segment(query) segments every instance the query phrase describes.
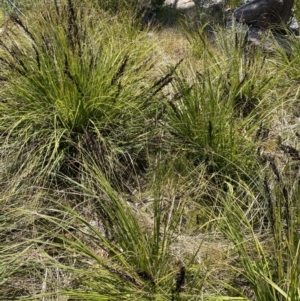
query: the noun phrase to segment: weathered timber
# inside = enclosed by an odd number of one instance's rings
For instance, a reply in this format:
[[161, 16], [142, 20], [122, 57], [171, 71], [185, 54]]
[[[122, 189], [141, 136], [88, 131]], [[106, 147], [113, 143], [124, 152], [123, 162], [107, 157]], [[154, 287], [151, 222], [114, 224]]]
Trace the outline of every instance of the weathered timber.
[[250, 25], [259, 27], [264, 28], [277, 27], [283, 24], [286, 24], [290, 18], [294, 0], [255, 0], [238, 7], [233, 13], [233, 17], [236, 21]]

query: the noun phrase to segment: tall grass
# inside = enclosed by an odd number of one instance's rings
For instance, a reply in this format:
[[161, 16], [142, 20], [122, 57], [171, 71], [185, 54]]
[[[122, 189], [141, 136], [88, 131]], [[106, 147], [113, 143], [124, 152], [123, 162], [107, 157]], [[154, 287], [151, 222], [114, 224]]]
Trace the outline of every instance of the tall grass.
[[[0, 186], [0, 300], [50, 300], [295, 300], [299, 299], [299, 206], [298, 202], [299, 154], [297, 144], [297, 125], [288, 126], [298, 117], [294, 111], [298, 104], [298, 48], [296, 39], [288, 38], [294, 53], [289, 53], [276, 45], [271, 52], [253, 47], [247, 43], [247, 36], [232, 29], [216, 29], [213, 35], [207, 35], [202, 29], [185, 33], [191, 48], [190, 57], [176, 57], [173, 66], [166, 68], [163, 40], [158, 43], [155, 30], [141, 32], [133, 21], [135, 12], [129, 14], [131, 6], [139, 3], [119, 1], [66, 1], [39, 1], [34, 10], [26, 12], [26, 18], [12, 13], [4, 24], [0, 42]], [[210, 241], [216, 236], [221, 247]]]
[[[8, 298], [21, 296], [26, 300], [33, 300], [65, 297], [77, 300], [138, 300], [158, 299], [163, 300], [179, 300], [187, 298], [191, 300], [198, 300], [198, 293], [204, 280], [191, 278], [189, 269], [193, 261], [184, 259], [180, 262], [173, 257], [170, 246], [175, 239], [183, 207], [182, 203], [170, 205], [170, 210], [165, 213], [158, 190], [153, 205], [153, 227], [146, 231], [142, 229], [137, 207], [125, 201], [109, 184], [96, 163], [90, 158], [83, 167], [82, 182], [76, 182], [71, 178], [65, 179], [69, 184], [69, 191], [50, 191], [40, 188], [39, 198], [48, 206], [40, 206], [38, 210], [18, 206], [13, 213], [4, 207], [3, 211], [7, 217], [19, 216], [23, 221], [27, 220], [26, 227], [35, 229], [37, 235], [28, 234], [20, 226], [23, 222], [17, 221], [11, 225], [15, 234], [24, 236], [14, 240], [9, 247], [5, 242], [1, 248], [1, 258], [8, 259], [3, 261], [3, 282], [0, 286], [0, 292]], [[14, 281], [22, 278], [26, 278], [16, 288]], [[7, 229], [1, 229], [3, 238]], [[195, 276], [202, 271], [193, 271]], [[29, 279], [34, 280], [30, 284]]]
[[247, 47], [244, 36], [236, 34], [233, 30], [221, 30], [217, 33], [213, 45], [205, 32], [201, 30], [197, 33], [188, 33], [188, 38], [199, 61], [194, 60], [172, 81], [173, 93], [167, 103], [164, 126], [168, 133], [165, 148], [178, 155], [178, 160], [186, 160], [186, 166], [195, 167], [205, 166], [207, 175], [222, 181], [226, 178], [247, 180], [249, 184], [254, 180], [258, 167], [258, 162], [256, 152], [261, 142], [256, 136], [261, 126], [269, 126], [276, 111], [285, 101], [286, 93], [279, 97], [274, 88], [283, 77], [284, 71], [274, 70], [271, 64], [263, 53], [258, 49], [252, 49]]
[[[139, 35], [137, 30], [116, 18], [103, 13], [87, 3], [74, 4], [71, 0], [57, 6], [49, 1], [41, 5], [41, 16], [30, 26], [28, 22], [15, 16], [11, 16], [1, 42], [2, 79], [3, 85], [1, 92], [1, 134], [5, 142], [2, 147], [5, 152], [7, 176], [20, 172], [36, 174], [34, 182], [38, 183], [42, 176], [58, 172], [77, 174], [78, 171], [74, 160], [80, 157], [80, 148], [89, 148], [93, 153], [109, 178], [118, 182], [122, 177], [130, 179], [130, 175], [145, 169], [147, 164], [147, 154], [146, 145], [148, 134], [152, 129], [161, 106], [158, 95], [163, 87], [169, 81], [168, 77], [158, 80], [153, 69], [155, 58], [155, 51], [145, 35]], [[102, 21], [98, 21], [99, 13]]]
[[[220, 211], [220, 220], [219, 225], [224, 234], [231, 240], [239, 254], [239, 261], [234, 268], [248, 281], [256, 300], [295, 300], [299, 299], [299, 251], [300, 244], [299, 235], [299, 202], [298, 171], [294, 170], [293, 164], [287, 164], [280, 172], [275, 159], [270, 158], [268, 162], [270, 171], [261, 183], [262, 192], [260, 196], [252, 199], [252, 208], [245, 212], [241, 198], [245, 198], [245, 192], [241, 193], [235, 193], [231, 186], [231, 188], [224, 198], [223, 207]], [[257, 224], [257, 215], [261, 216], [261, 222]], [[247, 195], [252, 192], [245, 187]]]

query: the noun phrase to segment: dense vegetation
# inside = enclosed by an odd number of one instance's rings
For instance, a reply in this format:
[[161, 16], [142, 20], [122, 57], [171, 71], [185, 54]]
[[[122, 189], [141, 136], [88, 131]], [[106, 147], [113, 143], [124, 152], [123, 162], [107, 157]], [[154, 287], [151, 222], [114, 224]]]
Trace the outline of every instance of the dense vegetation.
[[[14, 9], [8, 1], [1, 4], [2, 12], [0, 38], [0, 186], [0, 300], [226, 300], [289, 301], [300, 300], [300, 219], [299, 88], [300, 46], [298, 37], [290, 33], [274, 37], [271, 32], [265, 33], [259, 46], [249, 44], [244, 30], [219, 25], [202, 14], [184, 17], [161, 6], [164, 1], [149, 1], [157, 13], [155, 24], [145, 24], [144, 1], [38, 0], [29, 2], [16, 0]], [[166, 20], [171, 13], [173, 18], [170, 25]]]

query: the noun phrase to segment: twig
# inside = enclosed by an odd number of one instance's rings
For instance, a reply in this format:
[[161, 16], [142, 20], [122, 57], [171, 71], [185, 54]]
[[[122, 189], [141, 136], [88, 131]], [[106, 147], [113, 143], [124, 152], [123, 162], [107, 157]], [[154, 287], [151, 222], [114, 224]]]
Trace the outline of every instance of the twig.
[[7, 0], [7, 1], [12, 7], [14, 9], [26, 18], [28, 17], [10, 0]]

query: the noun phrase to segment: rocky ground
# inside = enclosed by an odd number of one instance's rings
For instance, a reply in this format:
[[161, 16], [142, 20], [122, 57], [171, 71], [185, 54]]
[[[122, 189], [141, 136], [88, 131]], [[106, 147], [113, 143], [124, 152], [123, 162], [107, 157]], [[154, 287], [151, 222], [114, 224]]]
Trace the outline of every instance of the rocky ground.
[[[182, 13], [189, 13], [194, 12], [198, 10], [201, 14], [205, 14], [216, 21], [222, 22], [222, 21], [226, 20], [230, 21], [232, 12], [236, 8], [230, 7], [226, 4], [224, 0], [170, 0], [165, 0], [165, 6], [179, 11]], [[300, 29], [299, 23], [296, 18], [292, 17], [288, 24], [289, 29], [293, 32], [299, 34], [299, 27]], [[251, 0], [244, 0], [240, 2], [243, 4], [246, 3], [251, 2]]]

